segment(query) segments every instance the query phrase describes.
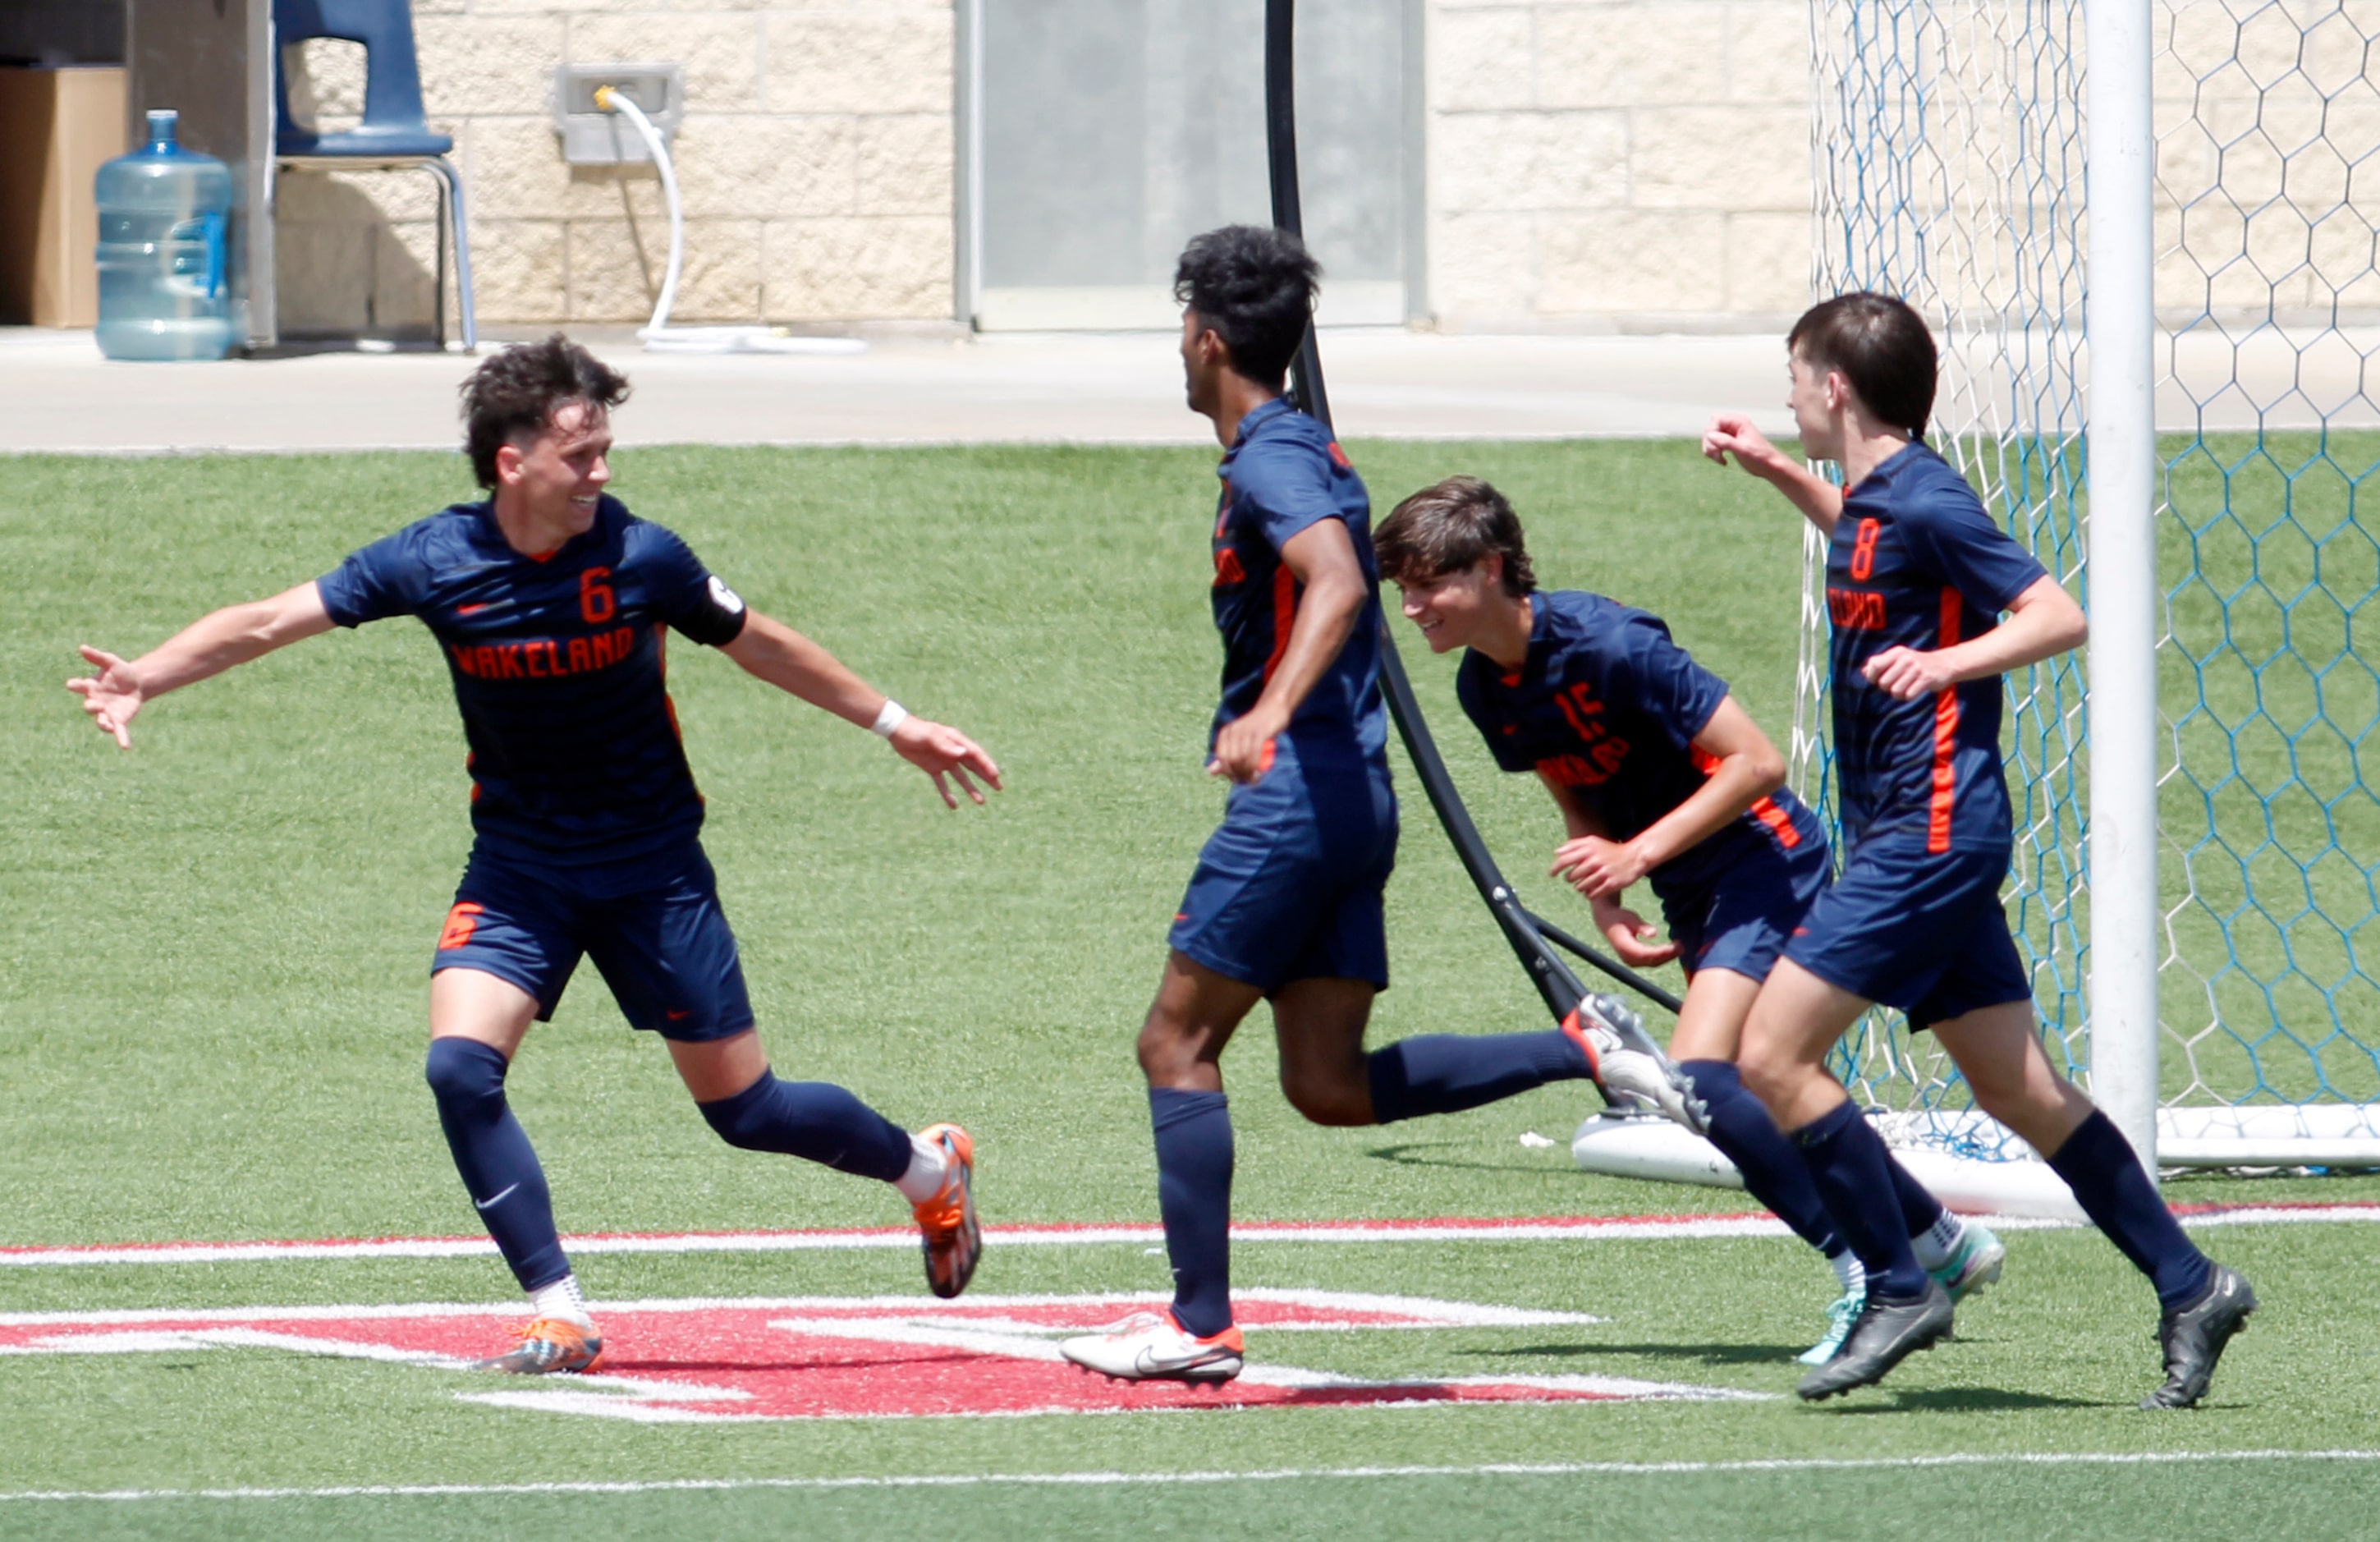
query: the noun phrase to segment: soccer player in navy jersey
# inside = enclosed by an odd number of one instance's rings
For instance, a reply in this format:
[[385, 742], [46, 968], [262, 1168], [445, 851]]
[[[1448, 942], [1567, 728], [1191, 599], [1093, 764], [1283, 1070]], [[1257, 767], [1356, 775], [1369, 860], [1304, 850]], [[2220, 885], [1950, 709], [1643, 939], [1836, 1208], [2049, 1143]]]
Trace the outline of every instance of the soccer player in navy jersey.
[[1150, 1092], [1163, 1223], [1177, 1291], [1172, 1306], [1062, 1343], [1067, 1359], [1118, 1378], [1224, 1382], [1242, 1370], [1244, 1345], [1230, 1306], [1228, 1232], [1234, 1146], [1219, 1060], [1237, 1026], [1260, 1000], [1270, 1002], [1285, 1095], [1314, 1123], [1355, 1127], [1474, 1107], [1560, 1079], [1611, 1075], [1617, 1039], [1585, 1021], [1533, 1034], [1415, 1037], [1367, 1054], [1363, 1040], [1374, 996], [1389, 983], [1382, 905], [1399, 835], [1377, 667], [1381, 622], [1366, 489], [1326, 427], [1283, 398], [1284, 374], [1310, 323], [1318, 267], [1293, 236], [1268, 228], [1232, 225], [1194, 238], [1180, 260], [1174, 292], [1184, 307], [1181, 346], [1189, 407], [1211, 419], [1225, 452], [1212, 537], [1211, 609], [1224, 645], [1221, 700], [1212, 722], [1207, 769], [1230, 783], [1223, 821], [1204, 848], [1171, 930], [1169, 956], [1137, 1044]]
[[1915, 1260], [1900, 1228], [1880, 1141], [1823, 1063], [1826, 1053], [1861, 1014], [1878, 1002], [1905, 1012], [1912, 1031], [1931, 1030], [1957, 1064], [1981, 1107], [2041, 1153], [2095, 1223], [2155, 1287], [2167, 1378], [2143, 1407], [2192, 1407], [2204, 1395], [2223, 1349], [2258, 1304], [2245, 1279], [2207, 1258], [2181, 1232], [2123, 1135], [2050, 1064], [2038, 1038], [2031, 987], [1998, 898], [2012, 856], [2011, 809], [1999, 752], [2003, 674], [2077, 647], [2087, 631], [2081, 607], [1990, 516], [1959, 474], [1923, 443], [1937, 385], [1937, 350], [1920, 317], [1898, 298], [1860, 292], [1827, 300], [1802, 316], [1789, 336], [1790, 405], [1805, 454], [1841, 467], [1840, 489], [1774, 448], [1744, 417], [1719, 415], [1703, 438], [1704, 454], [1770, 481], [1827, 537], [1835, 745], [1849, 858], [1835, 883], [1816, 899], [1751, 1009], [1741, 1062], [1745, 1080], [1801, 1147], [1829, 1212], [1867, 1269], [1868, 1303], [1837, 1356], [1804, 1378], [1799, 1394], [1814, 1401], [1879, 1380], [1898, 1361], [1950, 1331], [1952, 1304]]
[[519, 1373], [589, 1371], [602, 1343], [559, 1240], [545, 1176], [504, 1091], [508, 1065], [533, 1021], [550, 1019], [582, 953], [590, 956], [632, 1026], [659, 1033], [705, 1119], [732, 1145], [802, 1157], [894, 1184], [914, 1205], [932, 1291], [948, 1297], [965, 1288], [981, 1248], [972, 1196], [973, 1143], [956, 1124], [936, 1124], [911, 1135], [838, 1086], [777, 1080], [755, 1028], [735, 943], [697, 834], [704, 817], [662, 680], [667, 631], [720, 650], [757, 678], [884, 736], [957, 807], [951, 783], [978, 803], [1000, 775], [987, 753], [958, 731], [907, 713], [807, 637], [749, 608], [668, 529], [638, 518], [608, 492], [611, 409], [626, 396], [626, 381], [560, 334], [493, 355], [462, 388], [468, 452], [486, 500], [452, 506], [353, 553], [332, 573], [266, 600], [216, 611], [133, 662], [84, 646], [95, 676], [69, 681], [100, 727], [128, 749], [130, 723], [149, 700], [333, 627], [412, 614], [428, 625], [447, 664], [467, 730], [475, 842], [433, 957], [427, 1075], [455, 1164], [475, 1207], [532, 1305], [517, 1345], [480, 1366]]
[[[1802, 1160], [1734, 1068], [1744, 1018], [1791, 931], [1829, 879], [1828, 840], [1816, 817], [1784, 787], [1785, 760], [1720, 680], [1675, 643], [1661, 619], [1595, 593], [1539, 589], [1519, 517], [1494, 486], [1457, 476], [1405, 498], [1374, 536], [1381, 569], [1434, 653], [1462, 650], [1457, 698], [1504, 771], [1536, 774], [1551, 795], [1567, 830], [1550, 867], [1592, 904], [1596, 924], [1624, 963], [1645, 968], [1682, 959], [1689, 985], [1670, 1049], [1706, 1109], [1707, 1135], [1742, 1173], [1745, 1187], [1829, 1260], [1841, 1286], [1825, 1339], [1801, 1358], [1814, 1366], [1830, 1358], [1864, 1303], [1862, 1265], [1835, 1232]], [[1998, 1279], [2006, 1251], [1986, 1228], [1963, 1224], [1894, 1162], [1907, 1231], [1928, 1269], [1957, 1299]], [[1626, 904], [1627, 890], [1647, 880], [1669, 924], [1669, 942]]]

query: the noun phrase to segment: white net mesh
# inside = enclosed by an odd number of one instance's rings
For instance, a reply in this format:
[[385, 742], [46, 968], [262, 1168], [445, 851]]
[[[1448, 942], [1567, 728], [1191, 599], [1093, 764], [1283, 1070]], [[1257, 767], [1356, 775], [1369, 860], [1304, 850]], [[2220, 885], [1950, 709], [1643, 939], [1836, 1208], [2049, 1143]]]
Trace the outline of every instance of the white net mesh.
[[[1924, 0], [1821, 0], [1813, 9], [1815, 75], [1816, 294], [1871, 288], [1906, 297], [1937, 329], [1946, 358], [1931, 443], [1963, 473], [1991, 511], [2070, 586], [2080, 579], [2082, 406], [2079, 395], [2083, 206], [2079, 4], [1928, 4]], [[2078, 765], [2083, 707], [2080, 665], [2070, 657], [2010, 678], [2010, 777], [2020, 844], [2010, 906], [2043, 1016], [2071, 1065], [2082, 1064], [2083, 852]], [[1985, 1157], [2014, 1154], [1995, 1124], [1966, 1117], [1967, 1092], [1930, 1038], [1907, 1036], [1896, 1016], [1876, 1013], [1847, 1038], [1839, 1067], [1861, 1101], [1901, 1115], [1893, 1130]], [[1812, 532], [1796, 750], [1800, 786], [1831, 813], [1833, 790], [1826, 735], [1826, 622], [1822, 547]]]
[[[2299, 1134], [2372, 1137], [2380, 1045], [2380, 806], [2371, 792], [2380, 753], [2380, 559], [2364, 502], [2380, 484], [2380, 280], [2373, 233], [2380, 222], [2380, 0], [2182, 0], [2155, 9], [2157, 305], [2165, 329], [2159, 412], [2168, 502], [2157, 525], [2168, 625], [2158, 664], [2168, 738], [2161, 779], [2165, 1157], [2192, 1161], [2194, 1135], [2240, 1127], [2247, 1115], [2180, 1118], [2178, 1108], [2265, 1104]], [[1814, 0], [1816, 294], [1870, 287], [1907, 297], [1938, 330], [1946, 362], [1933, 439], [2005, 524], [2072, 589], [2084, 589], [2082, 337], [2085, 182], [2080, 0]], [[2007, 898], [2053, 1047], [2078, 1074], [2088, 1061], [2083, 678], [2070, 658], [2010, 677], [2009, 766], [2020, 842]], [[1939, 1050], [1877, 1013], [1848, 1039], [1839, 1069], [1897, 1133], [1988, 1158], [2022, 1155], [2021, 1146], [1979, 1118]], [[1800, 788], [1828, 803], [1821, 556], [1814, 541], [1794, 750]]]

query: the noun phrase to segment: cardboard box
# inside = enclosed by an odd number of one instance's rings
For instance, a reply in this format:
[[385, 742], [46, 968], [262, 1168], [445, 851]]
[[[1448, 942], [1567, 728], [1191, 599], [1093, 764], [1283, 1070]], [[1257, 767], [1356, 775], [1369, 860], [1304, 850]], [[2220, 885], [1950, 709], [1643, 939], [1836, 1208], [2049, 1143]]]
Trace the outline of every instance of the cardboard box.
[[93, 327], [97, 318], [95, 174], [105, 161], [128, 151], [127, 71], [117, 67], [0, 68], [0, 323], [64, 327]]

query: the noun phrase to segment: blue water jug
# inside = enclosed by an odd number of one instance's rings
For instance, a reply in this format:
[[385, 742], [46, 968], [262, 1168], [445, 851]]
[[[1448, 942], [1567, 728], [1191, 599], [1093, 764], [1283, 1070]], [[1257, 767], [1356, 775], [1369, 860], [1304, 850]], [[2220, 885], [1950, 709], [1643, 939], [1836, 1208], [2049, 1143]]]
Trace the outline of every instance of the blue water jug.
[[99, 309], [96, 333], [99, 348], [109, 358], [146, 360], [215, 359], [225, 357], [234, 343], [234, 322], [226, 260], [226, 225], [232, 204], [232, 182], [225, 162], [177, 145], [176, 111], [152, 111], [147, 114], [149, 142], [145, 148], [106, 162], [97, 174]]

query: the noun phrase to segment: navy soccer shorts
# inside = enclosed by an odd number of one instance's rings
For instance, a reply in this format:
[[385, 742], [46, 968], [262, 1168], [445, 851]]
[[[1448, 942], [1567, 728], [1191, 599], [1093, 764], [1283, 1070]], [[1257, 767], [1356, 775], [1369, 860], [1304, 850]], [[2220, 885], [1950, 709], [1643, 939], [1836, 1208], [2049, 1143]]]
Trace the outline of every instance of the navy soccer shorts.
[[718, 900], [714, 871], [698, 846], [689, 845], [631, 863], [575, 868], [529, 863], [474, 849], [433, 956], [432, 972], [463, 966], [496, 975], [537, 998], [539, 1020], [550, 1020], [582, 955], [590, 956], [630, 1025], [678, 1040], [701, 1041], [730, 1038], [754, 1026], [735, 941]]
[[1232, 787], [1223, 821], [1204, 848], [1169, 936], [1171, 946], [1208, 968], [1270, 993], [1305, 978], [1347, 978], [1389, 985], [1382, 894], [1394, 864], [1398, 830], [1396, 800], [1384, 765], [1323, 769], [1302, 764], [1284, 752], [1257, 783]]
[[1860, 997], [1904, 1011], [1913, 1031], [1979, 1009], [2033, 999], [2030, 981], [2008, 926], [1998, 893], [2009, 873], [2010, 851], [2005, 846], [1928, 854], [1924, 832], [1863, 842], [1832, 885], [1817, 897], [1786, 949], [1786, 956], [1822, 979]]
[[1791, 934], [1828, 883], [1831, 864], [1826, 842], [1805, 840], [1791, 851], [1769, 849], [1730, 867], [1717, 881], [1697, 893], [1661, 900], [1670, 937], [1682, 950], [1681, 964], [1690, 977], [1706, 969], [1728, 970], [1756, 982], [1766, 980]]

